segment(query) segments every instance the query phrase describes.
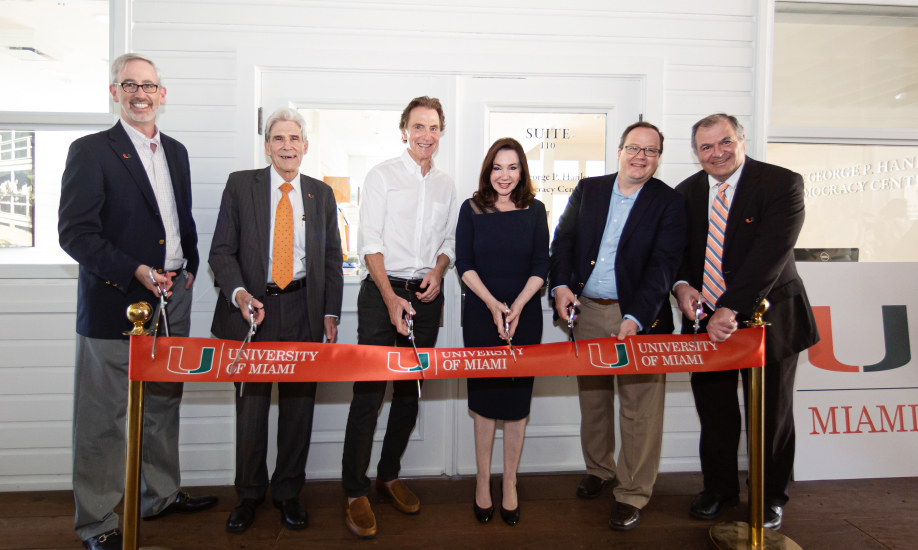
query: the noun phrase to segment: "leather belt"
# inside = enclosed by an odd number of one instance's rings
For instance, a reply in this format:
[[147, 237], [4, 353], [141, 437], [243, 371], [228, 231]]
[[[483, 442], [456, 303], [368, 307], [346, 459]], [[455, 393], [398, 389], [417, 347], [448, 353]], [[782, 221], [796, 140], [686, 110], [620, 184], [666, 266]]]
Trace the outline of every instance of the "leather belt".
[[404, 289], [410, 292], [422, 292], [421, 285], [423, 279], [405, 279], [392, 277], [388, 277], [391, 286], [395, 289]]
[[620, 301], [617, 299], [605, 299], [593, 298], [585, 296], [581, 296], [581, 297], [591, 301], [598, 304], [607, 306], [618, 303]]
[[[421, 288], [422, 279], [407, 279], [392, 277], [387, 277], [390, 284], [393, 289], [403, 289], [410, 292], [423, 292]], [[368, 275], [366, 279], [375, 283], [372, 276]]]
[[296, 291], [305, 288], [305, 278], [301, 278], [293, 281], [284, 288], [283, 289], [274, 284], [268, 283], [266, 289], [266, 296], [272, 296], [284, 294]]

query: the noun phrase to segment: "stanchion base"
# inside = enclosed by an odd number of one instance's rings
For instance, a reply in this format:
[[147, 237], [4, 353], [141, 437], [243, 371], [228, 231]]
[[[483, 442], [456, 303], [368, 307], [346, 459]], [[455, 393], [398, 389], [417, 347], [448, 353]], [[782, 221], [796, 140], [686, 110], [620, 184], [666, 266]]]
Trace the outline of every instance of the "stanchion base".
[[802, 550], [800, 546], [790, 539], [774, 530], [768, 529], [763, 529], [763, 546], [753, 548], [750, 543], [749, 536], [749, 525], [745, 522], [726, 522], [713, 526], [710, 530], [710, 536], [715, 545], [721, 550]]

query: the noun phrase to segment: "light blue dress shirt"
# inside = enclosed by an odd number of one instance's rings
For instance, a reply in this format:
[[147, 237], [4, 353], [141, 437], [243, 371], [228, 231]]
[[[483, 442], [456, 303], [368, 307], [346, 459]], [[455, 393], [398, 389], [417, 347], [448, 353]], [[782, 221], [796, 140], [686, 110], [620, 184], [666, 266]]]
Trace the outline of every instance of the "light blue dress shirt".
[[[619, 242], [625, 225], [635, 202], [643, 186], [634, 193], [626, 197], [620, 192], [618, 178], [616, 177], [610, 202], [610, 206], [595, 266], [583, 289], [582, 296], [601, 299], [618, 299], [615, 271], [615, 261]], [[640, 322], [630, 314], [624, 317], [637, 322], [639, 330], [644, 330]]]

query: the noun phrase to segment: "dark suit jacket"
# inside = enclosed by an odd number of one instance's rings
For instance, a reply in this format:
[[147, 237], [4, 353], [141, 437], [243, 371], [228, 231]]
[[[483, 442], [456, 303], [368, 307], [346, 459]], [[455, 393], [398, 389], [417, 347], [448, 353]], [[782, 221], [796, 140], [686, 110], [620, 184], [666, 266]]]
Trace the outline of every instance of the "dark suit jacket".
[[[668, 303], [668, 293], [675, 280], [675, 275], [682, 259], [686, 227], [685, 200], [674, 190], [657, 178], [651, 178], [641, 189], [622, 231], [615, 260], [616, 283], [622, 314], [629, 314], [638, 319], [646, 333], [664, 334], [674, 332], [674, 325]], [[600, 247], [610, 206], [616, 174], [584, 179], [578, 183], [560, 220], [551, 247], [551, 266], [549, 276], [549, 289], [566, 284], [578, 297], [593, 270]]]
[[[143, 300], [155, 306], [157, 297], [134, 278], [135, 270], [142, 264], [162, 269], [165, 261], [165, 231], [153, 189], [136, 150], [120, 121], [108, 130], [80, 138], [71, 144], [63, 174], [59, 216], [59, 241], [62, 248], [80, 264], [78, 289], [77, 332], [83, 336], [105, 339], [128, 339], [121, 333], [133, 327], [124, 314], [131, 303]], [[186, 271], [196, 275], [199, 264], [196, 228], [193, 220], [189, 158], [184, 145], [161, 133], [161, 140], [171, 177], [179, 223], [182, 249], [187, 262]]]
[[[793, 249], [804, 221], [804, 185], [800, 175], [784, 168], [757, 161], [747, 156], [730, 207], [725, 237], [722, 270], [727, 289], [716, 305], [736, 310], [738, 321], [749, 320], [761, 298], [767, 298], [771, 306], [764, 319], [772, 324], [766, 331], [766, 363], [772, 363], [808, 348], [818, 342], [819, 337], [803, 283], [796, 271]], [[707, 173], [700, 171], [679, 184], [676, 189], [687, 197], [689, 213], [688, 243], [678, 280], [685, 280], [696, 289], [701, 289], [709, 221], [708, 203], [710, 187]], [[683, 317], [683, 333], [691, 333], [693, 323]]]
[[[266, 294], [270, 240], [271, 206], [271, 166], [264, 169], [241, 171], [230, 174], [223, 195], [209, 258], [209, 262], [220, 290], [211, 330], [214, 335], [222, 339], [243, 340], [248, 331], [248, 326], [231, 300], [233, 291], [242, 286], [259, 301], [264, 302]], [[337, 219], [337, 208], [332, 189], [327, 184], [302, 174], [300, 178], [306, 223], [306, 241], [305, 246], [307, 310], [312, 341], [321, 342], [324, 335], [324, 316], [329, 315], [340, 316], [343, 288], [342, 254]]]

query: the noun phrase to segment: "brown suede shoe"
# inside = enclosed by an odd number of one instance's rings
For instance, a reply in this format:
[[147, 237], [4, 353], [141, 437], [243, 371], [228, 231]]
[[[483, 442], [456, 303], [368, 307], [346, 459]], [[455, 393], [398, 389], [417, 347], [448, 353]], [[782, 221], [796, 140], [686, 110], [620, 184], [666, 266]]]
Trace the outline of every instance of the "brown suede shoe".
[[407, 514], [415, 514], [419, 513], [420, 507], [420, 503], [418, 499], [399, 478], [395, 480], [391, 483], [391, 488], [386, 486], [378, 477], [376, 483], [377, 491], [382, 494], [390, 498], [395, 508], [400, 511]]
[[377, 531], [377, 527], [375, 517], [368, 501], [367, 497], [359, 497], [353, 501], [349, 506], [347, 502], [345, 498], [345, 520], [347, 528], [358, 537], [366, 539], [373, 538]]

